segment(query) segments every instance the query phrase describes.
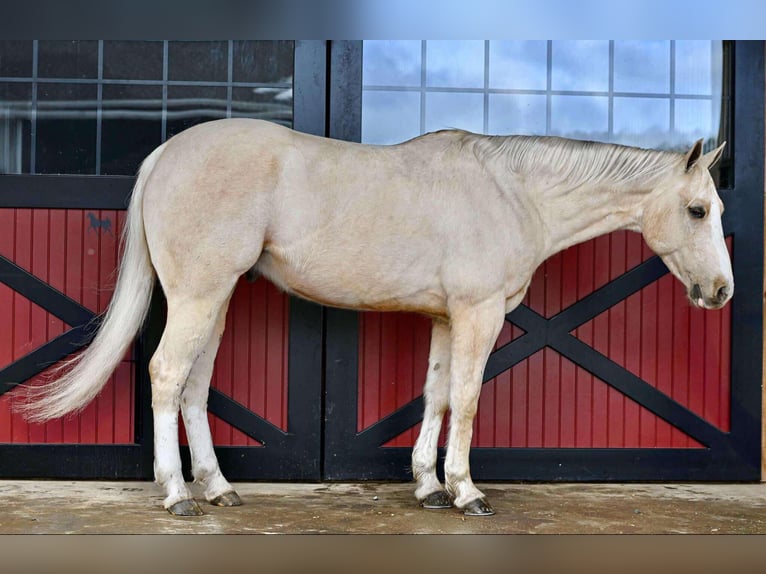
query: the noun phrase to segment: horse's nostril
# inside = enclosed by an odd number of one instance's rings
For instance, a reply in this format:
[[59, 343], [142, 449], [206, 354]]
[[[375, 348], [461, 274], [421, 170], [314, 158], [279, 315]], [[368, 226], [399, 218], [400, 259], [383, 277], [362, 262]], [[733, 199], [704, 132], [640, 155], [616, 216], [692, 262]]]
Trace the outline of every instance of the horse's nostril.
[[716, 298], [718, 302], [724, 301], [728, 295], [729, 293], [727, 286], [723, 286], [718, 289], [718, 290], [716, 294]]

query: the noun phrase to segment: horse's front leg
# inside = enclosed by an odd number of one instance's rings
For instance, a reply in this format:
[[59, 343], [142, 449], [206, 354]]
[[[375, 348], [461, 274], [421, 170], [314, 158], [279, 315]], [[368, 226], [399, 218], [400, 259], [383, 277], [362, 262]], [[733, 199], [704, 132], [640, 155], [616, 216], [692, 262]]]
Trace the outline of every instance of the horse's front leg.
[[438, 440], [444, 415], [449, 406], [450, 340], [450, 327], [446, 321], [435, 319], [433, 323], [429, 359], [428, 371], [424, 388], [424, 399], [425, 405], [423, 423], [412, 454], [412, 471], [417, 483], [415, 495], [423, 507], [431, 509], [449, 508], [453, 505], [450, 497], [437, 478], [436, 467], [438, 448]]
[[484, 368], [494, 343], [502, 327], [505, 315], [505, 298], [498, 296], [486, 300], [479, 304], [469, 305], [461, 302], [450, 306], [451, 324], [450, 408], [451, 413], [447, 452], [445, 462], [446, 489], [454, 499], [454, 504], [468, 515], [489, 515], [495, 513], [481, 491], [476, 488], [470, 476], [469, 463], [469, 453], [473, 429], [473, 421], [477, 410]]

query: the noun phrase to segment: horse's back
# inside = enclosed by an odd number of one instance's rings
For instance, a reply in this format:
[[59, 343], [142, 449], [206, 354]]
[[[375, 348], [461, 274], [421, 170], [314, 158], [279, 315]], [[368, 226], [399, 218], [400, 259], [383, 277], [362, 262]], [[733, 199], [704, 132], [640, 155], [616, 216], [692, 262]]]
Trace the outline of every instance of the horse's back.
[[149, 247], [176, 276], [202, 261], [212, 270], [224, 265], [239, 274], [253, 266], [283, 288], [325, 304], [359, 308], [422, 310], [431, 314], [442, 314], [446, 305], [445, 280], [464, 284], [467, 291], [494, 289], [503, 276], [489, 260], [503, 255], [494, 219], [509, 221], [494, 193], [485, 193], [492, 184], [473, 157], [458, 150], [455, 134], [444, 133], [396, 146], [371, 146], [306, 135], [267, 122], [229, 119], [201, 124], [170, 139], [149, 179], [143, 203]]

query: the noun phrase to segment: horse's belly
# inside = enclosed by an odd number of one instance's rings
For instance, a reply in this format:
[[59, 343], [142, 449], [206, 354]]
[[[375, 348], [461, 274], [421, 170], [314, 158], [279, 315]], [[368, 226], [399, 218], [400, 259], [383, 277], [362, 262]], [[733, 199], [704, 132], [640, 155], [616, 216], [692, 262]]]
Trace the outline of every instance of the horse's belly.
[[404, 311], [417, 312], [440, 317], [446, 316], [446, 296], [431, 286], [421, 280], [416, 281], [408, 280], [397, 281], [390, 275], [383, 277], [378, 273], [366, 273], [355, 265], [341, 266], [317, 266], [301, 268], [269, 252], [264, 252], [255, 267], [256, 271], [266, 277], [283, 290], [314, 302], [327, 306], [361, 310], [384, 311]]

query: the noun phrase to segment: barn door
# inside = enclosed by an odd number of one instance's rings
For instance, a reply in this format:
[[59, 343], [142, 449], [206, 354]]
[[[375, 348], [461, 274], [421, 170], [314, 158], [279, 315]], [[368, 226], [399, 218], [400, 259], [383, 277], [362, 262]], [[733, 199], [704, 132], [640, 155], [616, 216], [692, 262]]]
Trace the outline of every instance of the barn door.
[[[29, 41], [0, 43], [0, 305], [0, 477], [150, 478], [152, 474], [152, 430], [147, 363], [164, 327], [162, 293], [156, 293], [145, 329], [103, 393], [78, 416], [44, 425], [29, 425], [10, 408], [22, 384], [36, 384], [47, 369], [84, 345], [111, 295], [118, 255], [119, 238], [136, 170], [142, 158], [168, 137], [200, 121], [225, 117], [258, 117], [324, 136], [325, 130], [327, 46], [325, 42], [222, 41], [206, 42]], [[262, 279], [252, 284], [242, 281], [233, 295], [209, 401], [211, 426], [224, 472], [232, 479], [320, 478], [322, 309], [286, 296]]]
[[[717, 176], [725, 207], [724, 226], [735, 269], [736, 295], [729, 307], [715, 313], [691, 309], [679, 284], [636, 234], [619, 232], [573, 248], [548, 260], [538, 271], [524, 303], [506, 317], [506, 324], [486, 367], [471, 456], [473, 477], [486, 480], [758, 480], [760, 473], [763, 235], [764, 78], [763, 43], [600, 42], [365, 42], [361, 139], [386, 144], [448, 125], [492, 133], [543, 133], [654, 145], [700, 126], [708, 140], [729, 139], [728, 153]], [[421, 392], [425, 376], [430, 326], [427, 320], [412, 315], [361, 314], [331, 310], [327, 312], [325, 476], [332, 479], [409, 479], [409, 458], [423, 410]], [[630, 67], [636, 57], [652, 63], [652, 69]], [[378, 65], [394, 58], [400, 65]], [[395, 108], [399, 122], [390, 121]]]

